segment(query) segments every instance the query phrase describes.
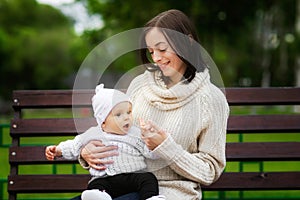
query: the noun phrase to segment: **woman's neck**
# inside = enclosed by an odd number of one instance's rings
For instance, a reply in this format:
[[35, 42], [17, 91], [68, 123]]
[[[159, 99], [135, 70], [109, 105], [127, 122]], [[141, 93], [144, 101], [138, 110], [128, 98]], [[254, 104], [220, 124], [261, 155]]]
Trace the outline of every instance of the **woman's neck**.
[[166, 83], [167, 88], [170, 88], [175, 85], [182, 81], [184, 77], [183, 76], [182, 74], [178, 74], [178, 75], [171, 77], [169, 77], [170, 82], [169, 80], [167, 84]]

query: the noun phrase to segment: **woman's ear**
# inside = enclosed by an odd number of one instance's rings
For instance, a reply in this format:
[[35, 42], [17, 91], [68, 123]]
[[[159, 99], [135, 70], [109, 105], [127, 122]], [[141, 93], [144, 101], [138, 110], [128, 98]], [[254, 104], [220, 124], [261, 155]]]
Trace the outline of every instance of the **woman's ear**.
[[188, 34], [188, 36], [190, 40], [191, 44], [194, 40], [194, 39], [192, 35], [193, 34]]

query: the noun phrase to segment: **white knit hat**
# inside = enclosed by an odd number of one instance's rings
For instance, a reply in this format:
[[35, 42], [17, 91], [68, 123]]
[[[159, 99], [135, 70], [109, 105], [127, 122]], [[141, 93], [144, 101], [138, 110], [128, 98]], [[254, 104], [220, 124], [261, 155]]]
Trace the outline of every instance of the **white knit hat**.
[[101, 84], [97, 86], [95, 90], [95, 94], [92, 99], [92, 104], [94, 113], [94, 117], [96, 118], [98, 125], [102, 125], [106, 118], [109, 114], [113, 107], [119, 103], [126, 101], [130, 102], [129, 97], [124, 93], [118, 90], [104, 88], [104, 84]]

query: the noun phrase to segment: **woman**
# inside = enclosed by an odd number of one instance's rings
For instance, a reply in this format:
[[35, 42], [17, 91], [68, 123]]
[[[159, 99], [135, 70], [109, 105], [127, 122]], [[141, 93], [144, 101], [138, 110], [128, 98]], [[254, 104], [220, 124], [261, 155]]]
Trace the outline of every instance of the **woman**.
[[[132, 81], [127, 91], [133, 103], [133, 115], [138, 126], [138, 119], [151, 120], [156, 124], [153, 134], [149, 137], [143, 137], [147, 145], [161, 158], [147, 163], [148, 169], [155, 174], [159, 182], [160, 194], [171, 200], [194, 200], [202, 198], [200, 185], [208, 185], [216, 181], [222, 173], [226, 163], [225, 154], [226, 130], [229, 108], [224, 94], [210, 82], [208, 67], [202, 60], [195, 29], [186, 15], [177, 10], [169, 10], [156, 16], [146, 24], [141, 41], [141, 58], [147, 70]], [[92, 142], [83, 149], [81, 155], [90, 167], [99, 168], [99, 165], [110, 164], [102, 162], [101, 158], [118, 154], [112, 150], [116, 147], [105, 147], [100, 143]], [[86, 163], [81, 159], [82, 164]]]

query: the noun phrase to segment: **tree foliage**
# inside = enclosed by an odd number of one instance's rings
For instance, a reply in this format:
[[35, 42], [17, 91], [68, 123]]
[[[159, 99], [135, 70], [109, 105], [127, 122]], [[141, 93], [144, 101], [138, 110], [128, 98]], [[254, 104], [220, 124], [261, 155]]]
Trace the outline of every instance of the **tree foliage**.
[[[90, 12], [100, 14], [105, 24], [103, 28], [99, 31], [101, 40], [119, 32], [130, 29], [141, 27], [150, 19], [157, 14], [168, 9], [179, 9], [186, 13], [194, 22], [198, 31], [201, 43], [214, 59], [224, 79], [226, 86], [261, 86], [265, 80], [268, 82], [268, 86], [278, 86], [293, 85], [295, 81], [292, 75], [295, 69], [294, 56], [293, 56], [298, 49], [292, 50], [292, 43], [286, 43], [285, 37], [288, 33], [294, 35], [295, 30], [296, 0], [288, 0], [284, 1], [276, 0], [258, 0], [254, 1], [242, 0], [196, 1], [154, 0], [147, 2], [136, 0], [109, 0], [105, 1], [95, 0], [78, 0], [86, 4]], [[274, 42], [279, 44], [266, 49], [264, 45], [272, 46]], [[98, 40], [94, 38], [94, 42]]]
[[[75, 0], [85, 5], [91, 14], [98, 14], [105, 25], [101, 28], [96, 30], [86, 30], [82, 36], [75, 35], [73, 27], [73, 21], [64, 15], [58, 10], [50, 6], [38, 4], [35, 0], [0, 0], [0, 98], [10, 99], [11, 91], [15, 89], [60, 89], [68, 87], [65, 80], [76, 71], [90, 50], [109, 37], [126, 30], [142, 27], [151, 18], [161, 12], [170, 9], [179, 9], [186, 13], [196, 25], [201, 44], [208, 52], [214, 60], [220, 71], [226, 86], [294, 86], [296, 65], [295, 58], [299, 56], [299, 35], [295, 32], [296, 16], [296, 5], [299, 0], [256, 0], [252, 1], [244, 0], [220, 0], [216, 1], [194, 0], [181, 1], [171, 0], [153, 0], [149, 2], [137, 0]], [[111, 68], [114, 72], [128, 70], [138, 64], [136, 52], [118, 58], [113, 64]]]
[[11, 91], [17, 89], [59, 89], [67, 87], [66, 78], [77, 69], [83, 57], [84, 45], [73, 32], [73, 25], [70, 19], [65, 16], [58, 10], [50, 6], [38, 4], [35, 0], [0, 0], [0, 72], [1, 76], [0, 81], [0, 93], [2, 98], [7, 99], [11, 98]]

